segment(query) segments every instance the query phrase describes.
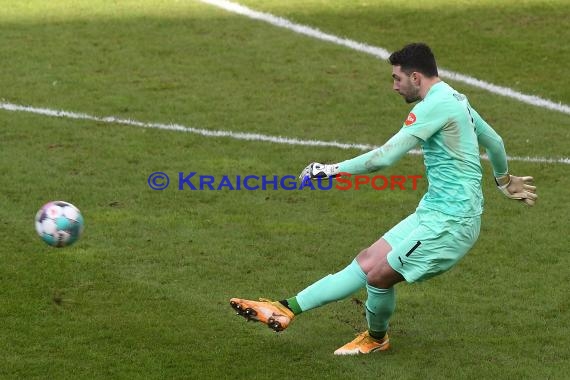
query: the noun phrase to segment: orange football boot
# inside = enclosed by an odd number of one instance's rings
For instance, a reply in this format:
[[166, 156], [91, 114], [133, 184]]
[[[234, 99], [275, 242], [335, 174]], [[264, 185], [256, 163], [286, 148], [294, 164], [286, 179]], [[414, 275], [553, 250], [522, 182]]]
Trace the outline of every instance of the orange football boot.
[[295, 316], [293, 312], [279, 302], [261, 298], [260, 301], [255, 301], [236, 298], [231, 298], [230, 304], [238, 314], [242, 316], [247, 320], [258, 321], [263, 323], [276, 332], [280, 332], [287, 328]]
[[388, 333], [380, 340], [375, 339], [370, 336], [368, 331], [365, 331], [357, 336], [354, 340], [346, 344], [338, 349], [333, 353], [336, 355], [351, 355], [366, 354], [371, 353], [377, 351], [384, 351], [390, 348]]

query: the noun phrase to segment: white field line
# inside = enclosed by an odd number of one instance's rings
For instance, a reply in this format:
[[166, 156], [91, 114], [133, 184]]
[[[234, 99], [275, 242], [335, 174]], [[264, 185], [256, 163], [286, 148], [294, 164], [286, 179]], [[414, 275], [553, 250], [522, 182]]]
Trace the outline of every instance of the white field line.
[[[384, 48], [372, 46], [367, 44], [325, 33], [315, 28], [304, 25], [294, 23], [284, 18], [278, 17], [268, 13], [253, 10], [240, 4], [224, 0], [198, 0], [200, 1], [253, 19], [262, 21], [278, 27], [284, 28], [300, 34], [346, 47], [361, 52], [366, 53], [384, 60], [388, 59], [390, 52]], [[467, 84], [471, 86], [483, 89], [495, 94], [517, 100], [521, 102], [548, 109], [570, 114], [570, 106], [562, 103], [558, 103], [532, 95], [527, 95], [506, 87], [500, 86], [459, 73], [443, 69], [439, 70], [440, 77], [449, 79]]]
[[[25, 106], [4, 102], [0, 102], [0, 109], [15, 112], [23, 112], [61, 118], [92, 121], [109, 124], [115, 124], [146, 128], [176, 131], [190, 133], [208, 137], [224, 137], [239, 140], [266, 142], [299, 146], [331, 147], [343, 149], [354, 149], [364, 151], [368, 151], [378, 147], [373, 145], [349, 143], [343, 143], [335, 141], [306, 140], [286, 137], [242, 132], [236, 132], [224, 130], [212, 130], [190, 127], [178, 124], [173, 124], [151, 123], [119, 118], [112, 116], [100, 117], [82, 113]], [[570, 158], [523, 157], [513, 156], [508, 156], [509, 161], [515, 161], [535, 163], [549, 163], [570, 164]], [[413, 150], [409, 153], [416, 155], [421, 155], [421, 151], [417, 150]], [[481, 155], [483, 159], [488, 160], [487, 156]]]

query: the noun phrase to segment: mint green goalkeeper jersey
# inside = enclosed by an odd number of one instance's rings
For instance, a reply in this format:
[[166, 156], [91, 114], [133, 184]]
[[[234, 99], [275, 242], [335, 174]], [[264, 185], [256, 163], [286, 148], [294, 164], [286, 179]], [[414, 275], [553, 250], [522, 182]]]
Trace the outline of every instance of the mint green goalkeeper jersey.
[[483, 207], [483, 197], [481, 187], [482, 173], [479, 154], [479, 144], [485, 149], [493, 167], [494, 176], [498, 177], [507, 174], [508, 170], [507, 158], [502, 139], [490, 125], [470, 106], [466, 97], [456, 91], [444, 82], [438, 82], [430, 88], [425, 98], [414, 107], [405, 121], [403, 127], [382, 146], [359, 156], [339, 163], [339, 171], [354, 174], [370, 173], [383, 169], [392, 165], [419, 143], [422, 147], [428, 182], [428, 190], [422, 199], [418, 208], [433, 209], [452, 216], [466, 217], [481, 215]]
[[424, 162], [429, 185], [428, 190], [420, 202], [419, 207], [436, 210], [449, 215], [466, 217], [480, 215], [483, 209], [483, 196], [481, 187], [482, 171], [480, 162], [478, 138], [475, 127], [477, 123], [472, 112], [466, 97], [456, 91], [445, 82], [439, 82], [432, 86], [423, 100], [416, 104], [405, 121], [401, 131], [418, 138], [424, 154]]

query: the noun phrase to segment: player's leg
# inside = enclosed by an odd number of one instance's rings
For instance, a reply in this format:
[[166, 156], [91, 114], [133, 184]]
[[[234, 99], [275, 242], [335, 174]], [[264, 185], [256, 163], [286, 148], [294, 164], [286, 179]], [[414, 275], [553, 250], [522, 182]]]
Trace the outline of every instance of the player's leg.
[[[367, 274], [367, 292], [368, 296], [365, 305], [366, 317], [368, 324], [368, 330], [358, 335], [355, 339], [336, 350], [334, 355], [348, 355], [363, 354], [386, 350], [390, 348], [388, 333], [387, 335], [389, 321], [395, 309], [395, 294], [394, 285], [404, 280], [403, 276], [392, 268], [387, 261], [388, 254], [392, 251], [392, 246], [382, 237], [370, 247], [359, 254], [357, 260], [362, 268]], [[403, 227], [411, 228], [410, 219], [406, 223], [402, 223], [400, 232], [405, 234]]]
[[[352, 341], [346, 344], [335, 351], [335, 355], [348, 355], [365, 354], [377, 351], [387, 350], [390, 346], [388, 332], [389, 322], [395, 310], [395, 292], [394, 285], [405, 280], [404, 275], [390, 264], [388, 258], [392, 255], [406, 249], [410, 251], [416, 249], [415, 244], [416, 235], [421, 227], [418, 215], [414, 213], [395, 226], [373, 245], [358, 256], [357, 260], [362, 268], [367, 274], [367, 297], [365, 308], [368, 330], [360, 334]], [[411, 240], [414, 244], [410, 244]]]
[[251, 320], [259, 321], [266, 324], [275, 331], [281, 331], [286, 328], [296, 315], [301, 313], [347, 297], [366, 286], [367, 281], [366, 276], [355, 259], [349, 265], [342, 270], [334, 274], [330, 274], [319, 280], [298, 293], [297, 296], [280, 301], [273, 301], [267, 300], [255, 301], [233, 298], [230, 301], [231, 306], [235, 309], [237, 313]]
[[[368, 285], [368, 298], [366, 302], [366, 313], [369, 330], [359, 335], [356, 339], [334, 352], [340, 355], [351, 355], [382, 350], [389, 348], [389, 341], [387, 333], [388, 323], [395, 306], [393, 285], [404, 279], [408, 282], [422, 281], [443, 273], [457, 264], [473, 245], [478, 238], [480, 226], [480, 217], [466, 218], [457, 218], [433, 211], [417, 211], [417, 226], [406, 232], [392, 230], [385, 236], [386, 242], [380, 240], [378, 244], [392, 246], [391, 250], [386, 255], [384, 250], [371, 250], [363, 254], [361, 266], [367, 271]], [[408, 234], [404, 239], [394, 239], [393, 232]]]
[[[373, 261], [387, 254], [391, 248], [381, 239], [370, 247], [360, 252], [356, 259], [351, 262], [347, 267], [337, 273], [328, 275], [309, 286], [293, 297], [279, 301], [264, 300], [257, 301], [235, 298], [230, 299], [230, 303], [236, 312], [249, 320], [258, 321], [266, 324], [275, 331], [281, 331], [288, 327], [290, 323], [298, 314], [345, 298], [367, 286], [367, 276], [361, 265], [365, 265], [366, 271], [372, 267]], [[406, 237], [401, 231], [409, 230], [415, 224], [415, 218], [413, 214], [401, 222], [385, 236], [391, 236], [391, 241], [397, 241]]]
[[[343, 299], [347, 297], [370, 284], [370, 275], [378, 276], [383, 282], [373, 283], [371, 284], [381, 286], [384, 282], [387, 288], [404, 279], [388, 265], [386, 259], [387, 254], [391, 251], [391, 245], [382, 237], [369, 247], [361, 251], [353, 261], [345, 268], [339, 272], [326, 276], [303, 290], [296, 296], [281, 302], [286, 304], [297, 314]], [[385, 236], [397, 243], [405, 238], [417, 225], [417, 217], [412, 214], [393, 227]], [[297, 304], [298, 308], [290, 307]]]

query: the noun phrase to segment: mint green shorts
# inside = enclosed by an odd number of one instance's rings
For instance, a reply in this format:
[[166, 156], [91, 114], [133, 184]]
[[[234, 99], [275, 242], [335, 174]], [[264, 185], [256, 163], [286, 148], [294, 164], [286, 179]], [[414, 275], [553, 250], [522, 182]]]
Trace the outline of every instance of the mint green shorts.
[[474, 244], [479, 236], [481, 216], [467, 217], [451, 216], [434, 210], [424, 209], [417, 209], [415, 213], [410, 215], [395, 226], [382, 237], [393, 247], [386, 257], [391, 267], [402, 275], [407, 282], [411, 283], [425, 280], [443, 273], [458, 263]]

